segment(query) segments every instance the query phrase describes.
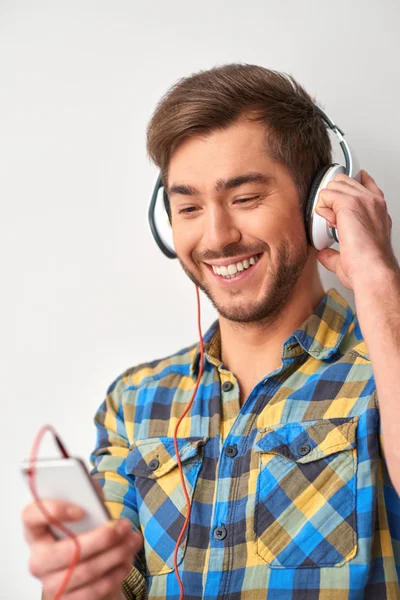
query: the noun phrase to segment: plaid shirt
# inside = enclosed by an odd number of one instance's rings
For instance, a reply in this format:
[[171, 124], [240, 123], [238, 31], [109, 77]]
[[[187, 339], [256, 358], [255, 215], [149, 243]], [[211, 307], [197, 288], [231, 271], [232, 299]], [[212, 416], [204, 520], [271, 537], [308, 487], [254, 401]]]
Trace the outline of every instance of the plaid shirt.
[[[191, 504], [190, 524], [179, 550], [178, 561], [187, 599], [250, 600], [399, 600], [400, 550], [400, 500], [390, 482], [383, 452], [375, 382], [367, 349], [353, 310], [336, 290], [331, 288], [310, 317], [282, 345], [282, 366], [257, 383], [246, 401], [240, 407], [238, 383], [233, 373], [225, 369], [220, 359], [220, 335], [217, 321], [204, 336], [206, 354], [203, 377], [193, 406], [180, 425], [178, 445]], [[96, 415], [97, 443], [91, 457], [94, 475], [102, 483], [107, 505], [114, 518], [125, 516], [144, 536], [144, 547], [123, 586], [125, 598], [179, 599], [179, 591], [173, 567], [174, 548], [185, 518], [186, 508], [173, 446], [173, 432], [177, 421], [191, 397], [199, 367], [199, 345], [195, 345], [172, 356], [132, 368], [114, 382]]]

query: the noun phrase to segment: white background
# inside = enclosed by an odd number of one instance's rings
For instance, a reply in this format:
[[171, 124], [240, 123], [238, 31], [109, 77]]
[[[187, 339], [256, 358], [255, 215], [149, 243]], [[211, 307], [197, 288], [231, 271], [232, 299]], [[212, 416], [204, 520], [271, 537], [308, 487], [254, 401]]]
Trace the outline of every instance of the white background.
[[[28, 549], [21, 536], [20, 510], [31, 499], [20, 477], [19, 462], [28, 455], [34, 437], [42, 423], [53, 423], [72, 453], [88, 458], [96, 437], [92, 419], [110, 382], [129, 366], [169, 354], [196, 341], [195, 291], [176, 263], [164, 258], [151, 238], [147, 223], [148, 203], [157, 172], [146, 157], [145, 128], [156, 103], [169, 86], [180, 77], [227, 62], [249, 62], [292, 73], [322, 105], [346, 133], [364, 166], [384, 190], [393, 222], [393, 244], [398, 257], [400, 242], [399, 175], [400, 5], [397, 0], [282, 1], [258, 0], [149, 1], [81, 0], [19, 2], [0, 0], [0, 135], [1, 397], [0, 599], [40, 598], [39, 584], [27, 573]], [[343, 289], [332, 274], [322, 272], [325, 289], [334, 286], [354, 305], [352, 293]], [[212, 309], [203, 302], [204, 329], [215, 318]]]

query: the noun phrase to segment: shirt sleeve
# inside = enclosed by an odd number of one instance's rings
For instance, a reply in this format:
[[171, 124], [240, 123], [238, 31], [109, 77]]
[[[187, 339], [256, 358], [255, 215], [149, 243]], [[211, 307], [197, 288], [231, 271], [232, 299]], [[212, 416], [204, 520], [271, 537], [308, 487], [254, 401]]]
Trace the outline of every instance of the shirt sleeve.
[[[105, 503], [113, 519], [122, 517], [131, 521], [133, 530], [140, 531], [135, 490], [132, 482], [125, 473], [125, 461], [129, 451], [129, 443], [126, 431], [124, 413], [121, 398], [125, 385], [123, 376], [112, 384], [107, 393], [106, 398], [97, 411], [94, 420], [97, 434], [95, 447], [90, 458], [93, 467], [91, 475], [99, 481], [103, 490]], [[122, 588], [126, 598], [139, 600], [147, 597], [147, 585], [145, 575], [145, 562], [143, 549], [137, 557], [130, 573], [123, 583]]]

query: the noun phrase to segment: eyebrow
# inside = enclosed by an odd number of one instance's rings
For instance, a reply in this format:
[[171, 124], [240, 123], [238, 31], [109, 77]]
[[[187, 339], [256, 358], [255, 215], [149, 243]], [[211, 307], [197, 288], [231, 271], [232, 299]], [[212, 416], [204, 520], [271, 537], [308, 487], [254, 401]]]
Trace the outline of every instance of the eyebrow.
[[[215, 190], [219, 192], [227, 191], [241, 186], [248, 183], [253, 183], [270, 184], [276, 180], [272, 175], [258, 172], [248, 172], [226, 180], [220, 179], [216, 181]], [[199, 195], [199, 191], [193, 186], [185, 184], [173, 184], [168, 189], [168, 196], [175, 194], [192, 196]]]

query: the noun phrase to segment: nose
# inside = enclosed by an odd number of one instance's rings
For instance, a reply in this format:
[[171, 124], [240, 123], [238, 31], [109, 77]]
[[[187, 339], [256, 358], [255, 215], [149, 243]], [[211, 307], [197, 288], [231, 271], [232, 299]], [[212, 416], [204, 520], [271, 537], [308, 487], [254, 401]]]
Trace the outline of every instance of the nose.
[[242, 236], [239, 227], [231, 215], [230, 215], [228, 210], [224, 210], [224, 207], [218, 205], [208, 209], [204, 223], [203, 243], [210, 251], [219, 252], [223, 252], [226, 246], [240, 242]]

